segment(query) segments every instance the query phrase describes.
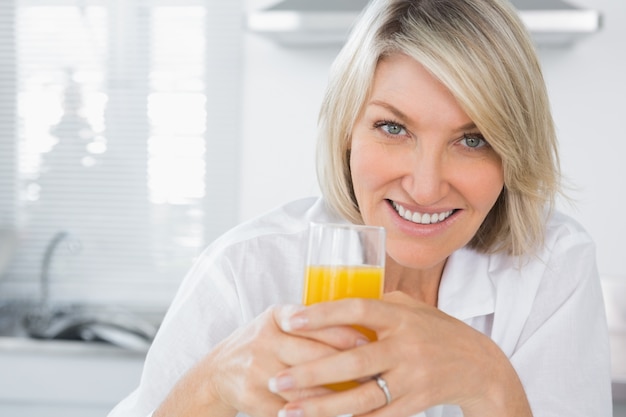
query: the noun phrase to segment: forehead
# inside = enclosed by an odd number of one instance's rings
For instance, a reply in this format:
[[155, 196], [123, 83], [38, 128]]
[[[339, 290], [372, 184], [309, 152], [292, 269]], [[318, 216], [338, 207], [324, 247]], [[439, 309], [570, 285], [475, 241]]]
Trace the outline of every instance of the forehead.
[[452, 96], [452, 94], [446, 86], [438, 79], [423, 65], [413, 58], [405, 54], [398, 53], [381, 57], [376, 66], [372, 81], [372, 89], [394, 91], [398, 92], [405, 91], [420, 90], [436, 92], [440, 94]]
[[401, 114], [403, 118], [418, 121], [463, 125], [468, 124], [471, 120], [461, 107], [452, 92], [418, 61], [404, 54], [399, 53], [382, 58], [378, 63], [373, 77], [371, 90], [366, 106], [382, 106]]

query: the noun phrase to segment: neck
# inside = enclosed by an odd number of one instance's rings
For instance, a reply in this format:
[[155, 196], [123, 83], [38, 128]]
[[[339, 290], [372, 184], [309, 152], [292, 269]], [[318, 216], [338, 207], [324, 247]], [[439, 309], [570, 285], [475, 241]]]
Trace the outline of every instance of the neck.
[[407, 267], [399, 264], [389, 257], [387, 257], [385, 269], [385, 279], [384, 292], [400, 291], [410, 296], [416, 300], [420, 301], [432, 306], [437, 306], [439, 286], [445, 265], [445, 261], [430, 268], [422, 269], [416, 269]]

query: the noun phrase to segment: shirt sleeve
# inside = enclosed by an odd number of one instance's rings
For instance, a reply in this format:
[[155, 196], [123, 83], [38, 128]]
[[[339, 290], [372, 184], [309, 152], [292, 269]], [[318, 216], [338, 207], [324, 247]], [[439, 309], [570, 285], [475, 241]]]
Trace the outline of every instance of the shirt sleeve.
[[108, 417], [149, 417], [164, 399], [181, 376], [213, 348], [220, 341], [229, 335], [240, 325], [242, 320], [240, 312], [237, 290], [232, 277], [232, 271], [227, 257], [221, 256], [220, 251], [211, 250], [203, 254], [184, 279], [163, 321], [147, 355], [140, 383], [136, 390], [118, 404], [110, 413]]
[[535, 417], [608, 417], [612, 416], [610, 356], [609, 338], [600, 281], [596, 265], [595, 246], [585, 232], [575, 232], [559, 237], [552, 248], [527, 319], [510, 360], [516, 369], [524, 386]]

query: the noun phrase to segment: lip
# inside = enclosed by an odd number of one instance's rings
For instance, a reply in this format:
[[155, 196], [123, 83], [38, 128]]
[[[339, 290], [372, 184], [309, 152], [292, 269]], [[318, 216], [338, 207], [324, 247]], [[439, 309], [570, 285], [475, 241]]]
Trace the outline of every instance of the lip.
[[[443, 221], [433, 224], [417, 224], [403, 218], [399, 214], [394, 208], [391, 200], [386, 200], [387, 208], [390, 212], [391, 219], [394, 225], [404, 233], [409, 235], [424, 236], [434, 236], [444, 232], [446, 230], [458, 219], [462, 211], [461, 209], [453, 209], [453, 213]], [[450, 210], [443, 209], [441, 210], [426, 210], [420, 212], [429, 214], [443, 212]]]

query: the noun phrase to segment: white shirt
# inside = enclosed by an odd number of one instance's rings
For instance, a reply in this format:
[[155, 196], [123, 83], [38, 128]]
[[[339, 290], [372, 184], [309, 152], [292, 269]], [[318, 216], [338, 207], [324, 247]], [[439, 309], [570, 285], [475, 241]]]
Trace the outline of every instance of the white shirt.
[[[523, 384], [535, 417], [611, 417], [612, 411], [609, 342], [600, 284], [595, 258], [595, 247], [589, 236], [576, 222], [561, 213], [554, 213], [547, 223], [545, 244], [538, 254], [519, 267], [519, 259], [502, 254], [484, 255], [468, 249], [458, 250], [448, 258], [440, 285], [438, 308], [491, 337], [510, 359]], [[157, 407], [180, 377], [219, 342], [274, 304], [301, 303], [308, 228], [310, 222], [340, 222], [344, 221], [330, 213], [322, 199], [304, 199], [289, 204], [231, 230], [208, 247], [185, 278], [168, 311], [147, 357], [139, 387], [112, 411], [109, 417], [146, 417]], [[417, 416], [438, 417], [463, 416], [458, 407], [441, 405]]]

